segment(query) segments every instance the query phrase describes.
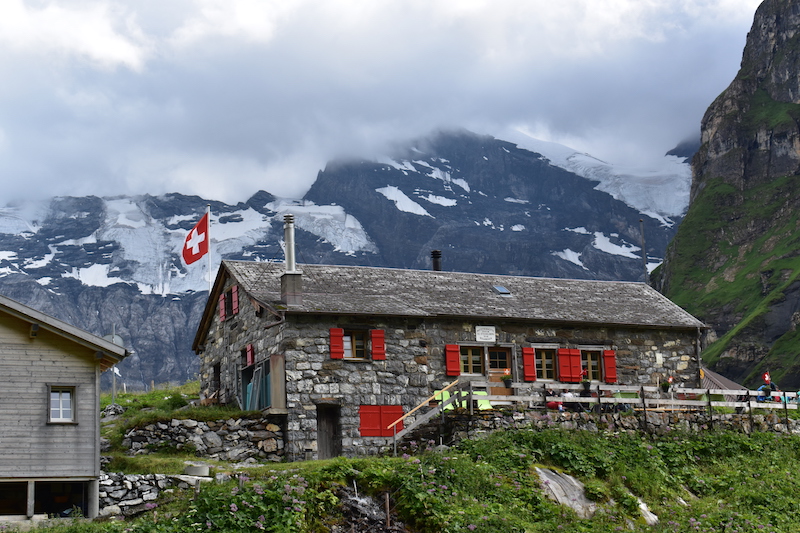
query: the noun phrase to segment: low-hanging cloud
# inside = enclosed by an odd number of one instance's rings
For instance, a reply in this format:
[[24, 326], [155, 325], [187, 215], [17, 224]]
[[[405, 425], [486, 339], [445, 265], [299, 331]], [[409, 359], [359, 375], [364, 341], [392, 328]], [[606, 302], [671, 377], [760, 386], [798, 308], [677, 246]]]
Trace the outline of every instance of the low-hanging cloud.
[[27, 4], [19, 0], [0, 0], [0, 75], [5, 81], [0, 87], [0, 174], [5, 185], [0, 204], [39, 195], [185, 192], [232, 202], [244, 200], [260, 188], [281, 196], [301, 196], [330, 158], [373, 154], [399, 140], [425, 134], [440, 127], [464, 127], [495, 135], [515, 126], [613, 162], [646, 164], [698, 130], [703, 111], [734, 77], [758, 0], [503, 0], [385, 0], [380, 2], [304, 0], [103, 1], [99, 0], [47, 1]]

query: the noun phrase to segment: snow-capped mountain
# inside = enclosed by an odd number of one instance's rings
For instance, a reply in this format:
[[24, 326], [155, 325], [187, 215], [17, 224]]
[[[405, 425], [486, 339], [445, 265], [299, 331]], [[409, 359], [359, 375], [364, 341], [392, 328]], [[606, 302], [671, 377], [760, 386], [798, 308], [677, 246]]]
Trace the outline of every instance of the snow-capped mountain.
[[[197, 371], [197, 358], [189, 349], [210, 283], [222, 258], [279, 261], [283, 259], [282, 236], [283, 214], [293, 213], [297, 225], [298, 262], [418, 268], [430, 268], [430, 250], [441, 249], [446, 270], [560, 277], [637, 280], [644, 278], [641, 227], [645, 231], [648, 266], [657, 266], [688, 202], [689, 166], [676, 164], [674, 172], [628, 177], [608, 165], [560, 146], [523, 139], [512, 143], [463, 131], [438, 134], [412, 143], [376, 160], [331, 162], [302, 199], [279, 199], [263, 191], [235, 206], [174, 193], [162, 196], [57, 198], [48, 201], [0, 208], [0, 292], [97, 334], [117, 333], [136, 353], [121, 365], [124, 380], [136, 388], [153, 381], [186, 381]], [[210, 205], [211, 262], [204, 259], [188, 267], [179, 258], [185, 235]]]

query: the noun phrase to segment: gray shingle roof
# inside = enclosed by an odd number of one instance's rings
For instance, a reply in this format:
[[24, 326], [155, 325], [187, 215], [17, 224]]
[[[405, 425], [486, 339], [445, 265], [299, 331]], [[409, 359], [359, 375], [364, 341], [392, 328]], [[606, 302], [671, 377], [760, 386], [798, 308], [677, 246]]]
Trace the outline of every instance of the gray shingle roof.
[[[349, 266], [299, 265], [298, 270], [302, 271], [303, 304], [286, 309], [288, 313], [306, 313], [430, 317], [452, 317], [516, 319], [539, 322], [582, 323], [677, 328], [703, 328], [704, 324], [644, 283], [540, 278], [467, 273]], [[284, 270], [284, 264], [242, 261], [224, 261], [223, 265], [248, 293], [256, 298], [277, 308], [286, 308], [280, 301], [280, 278]], [[510, 296], [499, 295], [493, 288], [497, 284], [510, 290]]]

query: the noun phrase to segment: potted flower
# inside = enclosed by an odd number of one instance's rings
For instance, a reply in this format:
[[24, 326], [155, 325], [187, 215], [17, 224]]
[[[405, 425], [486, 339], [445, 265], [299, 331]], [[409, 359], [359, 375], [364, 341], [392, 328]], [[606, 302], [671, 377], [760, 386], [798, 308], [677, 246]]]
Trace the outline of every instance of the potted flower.
[[584, 366], [581, 371], [581, 384], [584, 390], [585, 391], [589, 391], [591, 387], [591, 383], [589, 379], [588, 369]]
[[669, 391], [673, 381], [673, 377], [671, 375], [668, 379], [660, 383], [660, 386], [663, 392], [667, 393]]
[[503, 375], [501, 378], [507, 388], [511, 388], [511, 387], [513, 380], [510, 369], [506, 368]]

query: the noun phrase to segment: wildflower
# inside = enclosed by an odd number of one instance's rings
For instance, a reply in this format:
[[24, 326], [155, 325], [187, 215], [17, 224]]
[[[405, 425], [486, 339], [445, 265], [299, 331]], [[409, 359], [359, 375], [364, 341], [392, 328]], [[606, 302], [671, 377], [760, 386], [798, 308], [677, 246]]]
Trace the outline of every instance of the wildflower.
[[231, 512], [236, 513], [238, 510], [237, 504], [233, 503], [231, 505], [230, 503], [230, 508]]
[[470, 524], [466, 527], [471, 531], [473, 531], [478, 527], [474, 524]]
[[157, 507], [157, 504], [148, 502], [148, 503], [145, 504], [145, 508], [149, 510]]

